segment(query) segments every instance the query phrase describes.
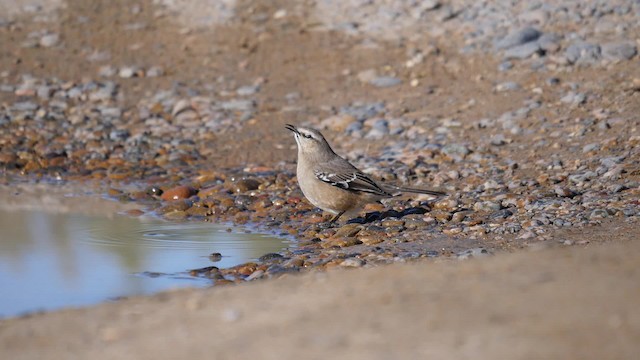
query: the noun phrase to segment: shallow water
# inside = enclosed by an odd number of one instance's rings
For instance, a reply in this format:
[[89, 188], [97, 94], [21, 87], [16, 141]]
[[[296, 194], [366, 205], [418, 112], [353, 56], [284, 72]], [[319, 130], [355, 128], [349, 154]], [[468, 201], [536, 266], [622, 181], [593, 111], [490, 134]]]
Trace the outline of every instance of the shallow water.
[[[105, 217], [26, 211], [0, 211], [0, 317], [14, 316], [30, 312], [93, 304], [125, 296], [148, 294], [172, 288], [210, 285], [211, 281], [189, 276], [187, 270], [207, 266], [228, 267], [252, 260], [266, 253], [280, 251], [291, 244], [288, 240], [272, 236], [245, 232], [240, 228], [228, 233], [228, 227], [206, 223], [172, 223], [153, 218]], [[212, 262], [208, 255], [215, 252], [223, 254], [220, 261]]]

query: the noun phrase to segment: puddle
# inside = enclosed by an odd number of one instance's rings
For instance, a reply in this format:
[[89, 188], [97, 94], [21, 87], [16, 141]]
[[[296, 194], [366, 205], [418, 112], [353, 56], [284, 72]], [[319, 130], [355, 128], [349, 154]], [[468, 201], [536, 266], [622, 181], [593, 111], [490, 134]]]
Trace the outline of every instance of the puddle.
[[[253, 260], [267, 253], [280, 251], [289, 246], [290, 241], [272, 236], [244, 232], [240, 229], [227, 233], [227, 227], [208, 223], [173, 223], [153, 218], [107, 217], [27, 211], [0, 211], [0, 317], [13, 316], [31, 312], [94, 304], [119, 297], [151, 293], [173, 288], [211, 285], [210, 280], [190, 277], [186, 270], [208, 266], [227, 267]], [[222, 253], [222, 258], [214, 263], [208, 258], [210, 253]], [[161, 273], [161, 276], [147, 276], [146, 273]]]

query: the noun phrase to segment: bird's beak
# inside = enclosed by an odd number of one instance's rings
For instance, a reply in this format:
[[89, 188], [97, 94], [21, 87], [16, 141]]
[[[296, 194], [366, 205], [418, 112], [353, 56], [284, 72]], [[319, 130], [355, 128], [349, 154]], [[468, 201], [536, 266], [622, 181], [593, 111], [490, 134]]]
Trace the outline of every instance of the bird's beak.
[[295, 134], [299, 134], [299, 133], [295, 126], [294, 126], [290, 124], [286, 124], [285, 128], [288, 130], [289, 130], [295, 133]]

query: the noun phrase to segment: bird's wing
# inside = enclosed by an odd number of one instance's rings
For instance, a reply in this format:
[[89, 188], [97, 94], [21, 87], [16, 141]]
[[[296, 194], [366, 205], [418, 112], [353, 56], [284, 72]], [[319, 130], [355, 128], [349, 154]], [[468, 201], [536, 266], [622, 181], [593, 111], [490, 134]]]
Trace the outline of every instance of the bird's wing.
[[366, 192], [386, 197], [392, 196], [392, 194], [386, 191], [367, 175], [363, 173], [345, 160], [339, 157], [339, 160], [329, 162], [314, 170], [315, 176], [320, 180], [334, 186], [351, 191], [359, 191]]

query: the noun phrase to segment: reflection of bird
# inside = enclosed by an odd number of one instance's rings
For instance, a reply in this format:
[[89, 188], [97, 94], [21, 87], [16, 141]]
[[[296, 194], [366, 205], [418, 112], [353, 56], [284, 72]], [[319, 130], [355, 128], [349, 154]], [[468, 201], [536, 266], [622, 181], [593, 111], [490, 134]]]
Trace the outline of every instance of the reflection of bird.
[[332, 223], [345, 213], [359, 210], [364, 204], [399, 195], [404, 192], [442, 196], [446, 194], [442, 192], [423, 189], [408, 188], [377, 182], [367, 175], [363, 173], [346, 160], [336, 154], [320, 132], [314, 129], [298, 127], [289, 124], [285, 127], [293, 132], [298, 148], [297, 177], [300, 188], [307, 199], [315, 206], [335, 215], [331, 221]]

